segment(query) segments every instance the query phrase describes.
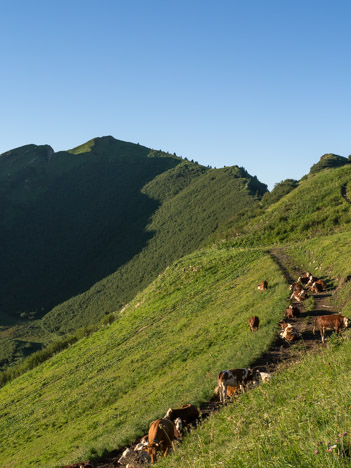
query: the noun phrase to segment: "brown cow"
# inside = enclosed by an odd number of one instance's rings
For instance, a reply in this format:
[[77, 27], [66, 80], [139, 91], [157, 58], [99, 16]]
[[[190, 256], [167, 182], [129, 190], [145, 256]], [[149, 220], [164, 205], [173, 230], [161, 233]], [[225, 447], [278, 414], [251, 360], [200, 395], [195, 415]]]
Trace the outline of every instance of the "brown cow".
[[151, 463], [154, 463], [156, 460], [156, 456], [158, 451], [162, 452], [165, 457], [167, 455], [170, 448], [175, 437], [174, 423], [168, 419], [158, 419], [151, 423], [148, 434], [148, 443], [145, 448], [151, 459]]
[[317, 294], [323, 291], [323, 288], [321, 284], [316, 282], [314, 282], [310, 287], [310, 289], [309, 289], [312, 294]]
[[304, 286], [298, 282], [296, 282], [294, 283], [289, 286], [289, 290], [294, 291], [298, 291], [296, 292], [304, 290]]
[[[227, 391], [226, 395], [228, 398], [232, 398], [237, 394], [240, 392], [240, 387], [239, 385], [234, 387], [230, 386], [227, 387]], [[219, 396], [219, 387], [218, 384], [214, 391], [214, 395]]]
[[246, 368], [241, 368], [239, 369], [234, 369], [221, 371], [218, 376], [218, 383], [220, 399], [221, 402], [224, 403], [227, 395], [227, 390], [228, 386], [234, 387], [239, 386], [243, 391], [249, 382], [259, 381], [259, 371], [254, 369]]
[[197, 420], [200, 416], [200, 410], [195, 406], [191, 404], [187, 404], [178, 409], [175, 409], [169, 408], [164, 418], [170, 420], [174, 422], [177, 418], [181, 419], [184, 425], [186, 425]]
[[285, 314], [284, 314], [288, 319], [295, 318], [299, 317], [300, 315], [300, 311], [297, 306], [289, 305], [289, 307], [285, 310]]
[[314, 282], [317, 284], [320, 284], [322, 288], [322, 291], [325, 291], [327, 288], [326, 283], [322, 280], [320, 279]]
[[255, 316], [253, 316], [249, 318], [248, 323], [251, 331], [257, 331], [259, 326], [259, 317]]
[[268, 285], [267, 281], [262, 281], [262, 282], [258, 284], [258, 290], [263, 291], [263, 290], [267, 290]]
[[310, 291], [313, 293], [317, 293], [322, 292], [326, 290], [326, 285], [324, 281], [322, 280], [316, 280], [310, 287]]
[[325, 330], [334, 330], [338, 334], [340, 328], [347, 328], [348, 324], [348, 318], [341, 315], [326, 315], [320, 316], [315, 318], [313, 329], [313, 334], [315, 334], [315, 330], [318, 326], [323, 344], [325, 341]]

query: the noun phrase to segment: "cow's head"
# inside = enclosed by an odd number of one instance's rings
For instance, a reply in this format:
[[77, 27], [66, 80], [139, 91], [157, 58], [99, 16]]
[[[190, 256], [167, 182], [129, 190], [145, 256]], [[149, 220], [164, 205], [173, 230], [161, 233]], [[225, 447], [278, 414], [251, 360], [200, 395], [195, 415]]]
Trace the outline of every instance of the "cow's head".
[[160, 444], [157, 442], [152, 442], [147, 445], [144, 450], [145, 450], [150, 457], [152, 465], [156, 460], [157, 451], [161, 450]]
[[173, 411], [172, 408], [169, 408], [165, 416], [164, 415], [164, 419], [171, 419], [172, 415], [173, 415]]
[[260, 377], [260, 373], [258, 369], [253, 369], [249, 368], [249, 374], [248, 374], [252, 379], [252, 381], [259, 381]]
[[344, 317], [343, 320], [344, 327], [347, 328], [348, 327], [349, 319], [346, 317]]
[[123, 452], [123, 453], [121, 457], [119, 458], [118, 463], [126, 465], [127, 464], [133, 462], [137, 459], [137, 457], [136, 453], [132, 450], [128, 448]]

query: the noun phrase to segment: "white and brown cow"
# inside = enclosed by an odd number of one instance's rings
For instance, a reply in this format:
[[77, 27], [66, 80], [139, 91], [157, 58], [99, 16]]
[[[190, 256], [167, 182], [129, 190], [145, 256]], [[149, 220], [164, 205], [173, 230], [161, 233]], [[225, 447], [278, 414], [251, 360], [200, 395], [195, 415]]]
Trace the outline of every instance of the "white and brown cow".
[[319, 329], [321, 338], [323, 343], [325, 342], [325, 330], [334, 330], [338, 335], [340, 328], [347, 328], [348, 324], [348, 318], [341, 315], [325, 315], [321, 316], [315, 318], [313, 329], [313, 334], [315, 334], [315, 329], [317, 328]]
[[248, 323], [251, 331], [257, 331], [259, 326], [259, 317], [255, 316], [253, 316], [249, 318]]
[[291, 342], [299, 338], [300, 335], [296, 329], [289, 323], [287, 323], [284, 328], [280, 334], [281, 338], [282, 338], [288, 342]]
[[224, 403], [226, 398], [228, 386], [234, 387], [239, 386], [241, 390], [245, 390], [246, 385], [250, 382], [258, 381], [260, 377], [259, 375], [259, 371], [254, 369], [248, 368], [241, 368], [235, 369], [221, 371], [218, 376], [218, 383], [220, 399], [221, 402]]
[[[306, 273], [302, 275], [297, 279], [297, 282], [302, 284], [306, 286], [309, 281], [311, 275], [308, 273]], [[310, 276], [305, 276], [308, 274]]]
[[268, 286], [267, 280], [266, 282], [265, 280], [261, 282], [258, 285], [258, 290], [262, 291], [267, 290]]
[[200, 417], [200, 410], [194, 405], [190, 404], [186, 404], [179, 408], [175, 409], [169, 408], [164, 418], [175, 422], [177, 418], [181, 418], [183, 425], [185, 425], [194, 422]]
[[307, 294], [305, 290], [301, 290], [303, 291], [294, 291], [290, 297], [290, 300], [294, 300], [298, 302], [301, 302], [308, 297]]

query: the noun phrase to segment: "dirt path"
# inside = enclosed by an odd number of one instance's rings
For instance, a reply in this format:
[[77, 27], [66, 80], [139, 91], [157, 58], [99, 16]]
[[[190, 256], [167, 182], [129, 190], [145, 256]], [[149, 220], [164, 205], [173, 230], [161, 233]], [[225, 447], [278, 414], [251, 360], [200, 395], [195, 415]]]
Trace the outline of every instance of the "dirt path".
[[344, 199], [350, 204], [351, 204], [351, 201], [349, 197], [348, 198], [347, 189], [347, 184], [343, 184], [345, 185], [341, 186], [341, 194]]
[[[317, 350], [321, 345], [319, 333], [314, 336], [312, 332], [313, 326], [313, 318], [320, 315], [324, 315], [335, 313], [330, 307], [328, 303], [328, 298], [332, 295], [333, 291], [329, 290], [314, 296], [314, 307], [312, 311], [306, 312], [303, 303], [294, 303], [300, 310], [300, 317], [289, 321], [297, 330], [301, 335], [301, 339], [291, 344], [284, 342], [278, 335], [276, 340], [267, 351], [260, 356], [251, 366], [257, 367], [261, 370], [272, 373], [276, 371], [279, 364], [283, 362], [288, 363], [296, 360], [296, 354], [297, 347], [303, 346], [306, 351]], [[286, 253], [282, 248], [275, 248], [268, 252], [272, 258], [280, 268], [285, 278], [289, 284], [295, 282], [303, 272], [296, 267]], [[98, 468], [109, 468], [122, 467], [122, 465], [118, 464], [118, 460], [127, 446], [108, 454], [92, 462], [88, 461], [66, 466], [62, 468], [81, 468], [85, 467]], [[200, 407], [202, 415], [202, 419], [206, 419], [210, 414], [221, 409], [222, 405], [219, 403], [217, 398], [204, 403]], [[140, 440], [136, 440], [127, 447], [134, 447]]]

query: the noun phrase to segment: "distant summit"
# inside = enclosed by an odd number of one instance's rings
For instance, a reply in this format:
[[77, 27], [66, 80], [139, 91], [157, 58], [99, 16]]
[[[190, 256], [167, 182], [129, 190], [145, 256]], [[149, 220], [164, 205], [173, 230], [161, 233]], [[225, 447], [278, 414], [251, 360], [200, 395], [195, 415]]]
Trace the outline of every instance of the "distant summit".
[[12, 158], [18, 160], [18, 161], [23, 160], [27, 160], [33, 156], [46, 159], [50, 158], [54, 153], [53, 148], [49, 145], [42, 145], [28, 144], [8, 151], [4, 153], [0, 154], [0, 158]]
[[351, 161], [347, 158], [332, 153], [328, 153], [321, 156], [320, 161], [312, 166], [310, 170], [310, 174], [314, 174], [321, 171], [321, 170], [326, 169], [341, 167], [347, 164], [350, 164]]

